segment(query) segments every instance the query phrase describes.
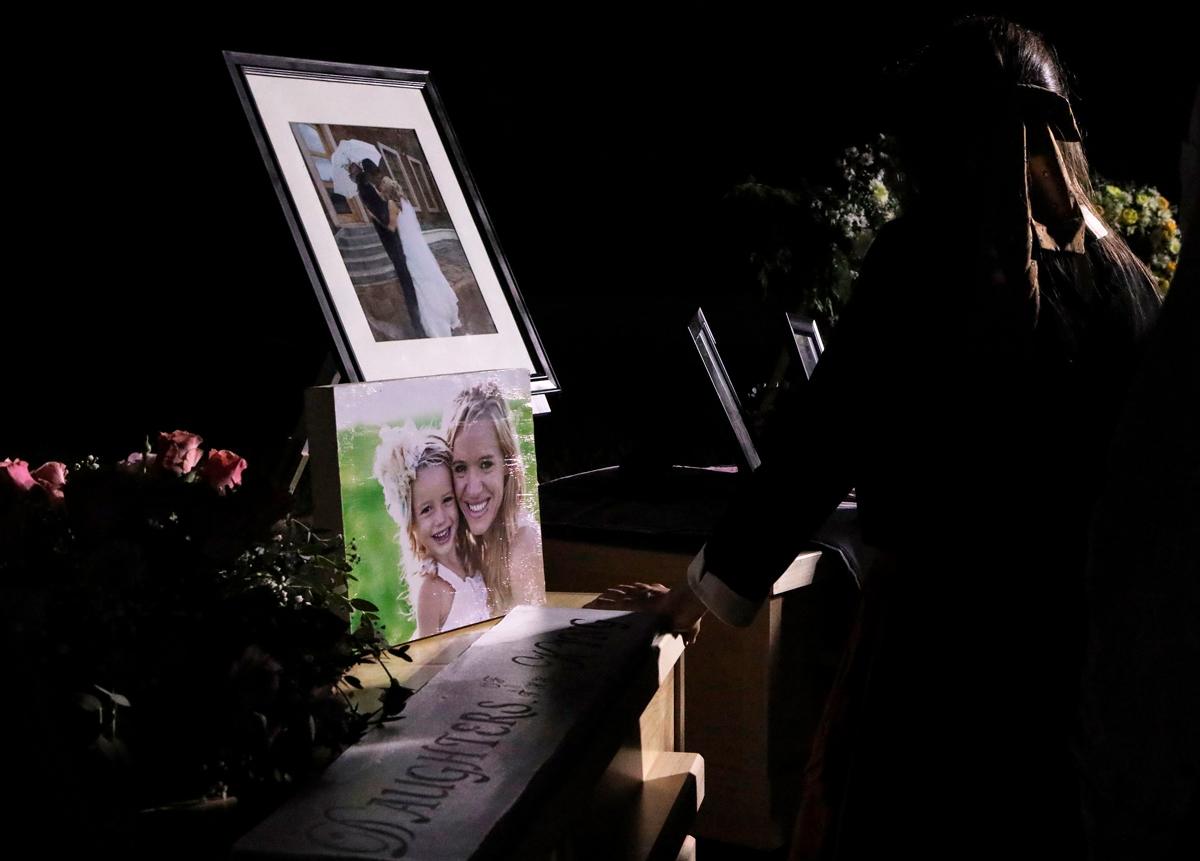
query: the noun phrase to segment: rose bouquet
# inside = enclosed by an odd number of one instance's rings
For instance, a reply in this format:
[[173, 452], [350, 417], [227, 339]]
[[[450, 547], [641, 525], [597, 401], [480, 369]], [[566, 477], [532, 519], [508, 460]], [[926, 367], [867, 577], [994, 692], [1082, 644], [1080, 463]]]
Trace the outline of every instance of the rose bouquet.
[[[72, 466], [53, 462], [34, 469], [19, 459], [0, 461], [0, 583], [19, 700], [17, 728], [30, 759], [17, 767], [57, 809], [70, 811], [81, 834], [135, 837], [151, 812], [207, 799], [227, 804], [236, 796], [242, 818], [259, 816], [297, 780], [318, 770], [377, 720], [394, 719], [408, 692], [394, 683], [377, 711], [364, 714], [346, 694], [347, 670], [360, 661], [379, 661], [387, 647], [371, 604], [347, 598], [350, 563], [340, 541], [321, 537], [289, 514], [289, 498], [243, 482], [247, 461], [227, 450], [204, 450], [199, 436], [176, 430], [117, 463], [88, 458]], [[405, 658], [403, 646], [390, 653]]]

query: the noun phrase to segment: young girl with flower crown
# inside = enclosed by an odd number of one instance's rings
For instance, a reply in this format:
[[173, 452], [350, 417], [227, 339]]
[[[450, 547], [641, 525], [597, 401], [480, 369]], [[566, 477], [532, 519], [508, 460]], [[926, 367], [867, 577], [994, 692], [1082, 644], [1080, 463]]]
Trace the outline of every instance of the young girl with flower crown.
[[381, 443], [377, 451], [374, 473], [383, 488], [387, 510], [401, 530], [400, 540], [404, 571], [410, 601], [414, 607], [417, 625], [415, 637], [419, 638], [484, 620], [489, 617], [488, 600], [483, 578], [464, 565], [463, 538], [451, 474], [451, 454], [447, 443], [438, 436], [417, 431], [411, 424], [399, 429], [387, 427], [381, 430]]

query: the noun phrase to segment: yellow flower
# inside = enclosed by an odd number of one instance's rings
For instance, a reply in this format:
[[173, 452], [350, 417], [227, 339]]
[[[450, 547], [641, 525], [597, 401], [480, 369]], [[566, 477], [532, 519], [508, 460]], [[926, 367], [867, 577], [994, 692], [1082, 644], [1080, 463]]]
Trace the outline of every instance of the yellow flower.
[[1149, 195], [1142, 193], [1138, 193], [1135, 197], [1135, 202], [1140, 206], [1144, 205], [1150, 201]]
[[1174, 273], [1177, 267], [1177, 263], [1174, 261], [1168, 261], [1165, 267], [1169, 273]]
[[881, 205], [885, 204], [889, 198], [889, 193], [885, 185], [877, 179], [873, 179], [870, 184], [870, 190], [877, 203]]
[[1132, 225], [1137, 223], [1139, 219], [1138, 213], [1133, 208], [1125, 208], [1120, 216], [1120, 220], [1127, 225]]
[[1167, 279], [1159, 279], [1158, 282], [1160, 293], [1165, 293], [1169, 290], [1170, 283]]
[[1165, 228], [1168, 234], [1173, 234], [1177, 231], [1177, 226], [1176, 222], [1172, 219], [1168, 219], [1165, 223]]
[[1159, 196], [1158, 201], [1159, 208], [1164, 210], [1169, 209], [1169, 202], [1165, 197]]

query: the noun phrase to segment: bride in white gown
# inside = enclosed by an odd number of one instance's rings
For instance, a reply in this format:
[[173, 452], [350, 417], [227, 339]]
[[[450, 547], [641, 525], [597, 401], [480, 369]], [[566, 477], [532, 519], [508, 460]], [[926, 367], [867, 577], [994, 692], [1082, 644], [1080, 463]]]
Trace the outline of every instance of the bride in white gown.
[[406, 198], [402, 198], [396, 220], [396, 227], [416, 293], [421, 323], [428, 337], [449, 337], [460, 323], [458, 298], [442, 272], [436, 258], [426, 242], [414, 208]]

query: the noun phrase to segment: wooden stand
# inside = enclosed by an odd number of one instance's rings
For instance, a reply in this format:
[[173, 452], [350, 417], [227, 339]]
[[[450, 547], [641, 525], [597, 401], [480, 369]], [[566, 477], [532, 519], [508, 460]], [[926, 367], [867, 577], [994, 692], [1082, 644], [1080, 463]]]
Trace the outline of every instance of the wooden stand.
[[[788, 841], [798, 802], [803, 771], [824, 700], [829, 690], [858, 595], [850, 578], [813, 579], [820, 551], [803, 553], [774, 586], [772, 595], [749, 628], [731, 628], [714, 619], [705, 620], [696, 643], [687, 650], [688, 680], [685, 697], [686, 747], [704, 757], [707, 801], [696, 820], [697, 835], [762, 850], [776, 849]], [[692, 555], [546, 537], [543, 545], [548, 589], [600, 591], [617, 583], [660, 582], [670, 586], [683, 585]]]

